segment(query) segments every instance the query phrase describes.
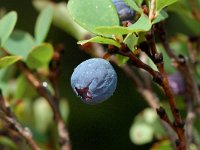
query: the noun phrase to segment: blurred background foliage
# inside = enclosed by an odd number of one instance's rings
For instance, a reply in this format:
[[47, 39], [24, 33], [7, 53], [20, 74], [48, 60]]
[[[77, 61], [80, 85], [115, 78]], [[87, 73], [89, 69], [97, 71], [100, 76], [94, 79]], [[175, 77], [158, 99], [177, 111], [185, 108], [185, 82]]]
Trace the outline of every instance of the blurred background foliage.
[[[46, 40], [54, 45], [64, 44], [64, 51], [61, 62], [61, 75], [59, 79], [59, 90], [61, 99], [60, 108], [66, 122], [68, 126], [73, 148], [75, 150], [114, 150], [149, 149], [158, 139], [162, 139], [161, 145], [155, 145], [153, 149], [169, 149], [170, 143], [164, 138], [165, 134], [154, 111], [151, 110], [141, 96], [136, 91], [127, 77], [117, 66], [114, 66], [118, 75], [118, 85], [114, 95], [110, 99], [103, 103], [95, 106], [90, 106], [83, 103], [76, 97], [71, 88], [70, 83], [70, 78], [74, 68], [81, 62], [91, 57], [82, 51], [77, 44], [77, 40], [80, 40], [86, 31], [82, 30], [79, 26], [75, 26], [68, 18], [64, 10], [66, 3], [59, 3], [62, 1], [57, 0], [52, 2], [58, 3], [63, 7], [57, 10], [53, 17], [53, 25], [51, 25]], [[32, 131], [34, 137], [43, 149], [57, 149], [58, 145], [56, 143], [57, 139], [55, 127], [52, 116], [52, 112], [46, 101], [38, 95], [16, 68], [15, 66], [0, 70], [0, 86], [3, 90], [4, 95], [9, 102], [12, 108], [22, 125], [29, 127]], [[187, 0], [181, 0], [168, 8], [169, 13], [169, 17], [166, 21], [166, 27], [170, 38], [171, 44], [178, 54], [188, 55], [186, 41], [189, 36], [200, 35], [200, 23], [196, 21], [191, 15], [191, 10], [188, 6]], [[18, 15], [17, 23], [14, 30], [20, 32], [25, 32], [28, 37], [26, 43], [30, 42], [32, 37], [35, 33], [34, 29], [39, 12], [38, 10], [44, 7], [30, 0], [0, 0], [0, 14], [2, 17], [5, 12], [16, 11]], [[4, 149], [16, 149], [16, 145], [3, 136], [0, 136], [0, 146]], [[167, 73], [171, 73], [175, 72], [168, 57], [165, 57]], [[159, 88], [155, 87], [156, 91], [158, 91], [162, 104], [167, 106], [166, 99]], [[177, 97], [178, 107], [183, 110], [185, 107], [181, 97]], [[52, 89], [46, 76], [40, 80], [51, 89]], [[200, 72], [197, 67], [197, 79], [199, 78]], [[47, 71], [46, 67], [42, 67], [41, 72]], [[163, 52], [162, 47], [158, 44], [159, 50]], [[200, 1], [197, 0], [198, 9], [200, 7]], [[27, 43], [27, 47], [32, 46]], [[135, 119], [135, 124], [132, 123]], [[197, 120], [197, 125], [200, 123]], [[59, 11], [64, 13], [59, 13]], [[30, 64], [30, 66], [35, 67]]]

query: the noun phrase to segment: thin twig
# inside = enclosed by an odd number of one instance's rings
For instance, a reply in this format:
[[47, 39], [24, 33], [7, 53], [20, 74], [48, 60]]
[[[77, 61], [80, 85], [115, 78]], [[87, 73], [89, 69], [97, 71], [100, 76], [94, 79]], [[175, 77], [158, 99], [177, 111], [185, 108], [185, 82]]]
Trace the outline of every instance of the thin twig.
[[170, 48], [166, 33], [165, 29], [164, 28], [162, 23], [158, 25], [156, 29], [162, 44], [166, 52], [174, 63], [172, 64], [176, 64], [173, 66], [178, 69], [183, 77], [185, 81], [186, 86], [186, 97], [192, 101], [194, 101], [195, 105], [200, 106], [200, 95], [197, 83], [195, 82], [194, 75], [194, 70], [191, 70], [195, 67], [191, 66], [190, 59], [185, 58], [187, 57], [181, 56], [181, 57], [176, 55], [172, 49]]
[[[188, 148], [191, 143], [193, 138], [192, 129], [193, 124], [194, 120], [196, 117], [196, 113], [194, 108], [196, 104], [196, 106], [200, 106], [200, 96], [198, 86], [196, 82], [195, 81], [193, 73], [194, 71], [191, 69], [195, 68], [191, 66], [189, 60], [181, 56], [181, 58], [176, 55], [175, 54], [171, 48], [170, 48], [166, 33], [162, 23], [158, 25], [156, 29], [162, 44], [165, 50], [168, 55], [172, 60], [174, 65], [179, 71], [183, 77], [183, 78], [185, 82], [185, 92], [184, 97], [185, 95], [187, 109], [186, 124], [186, 132], [187, 142], [187, 146]], [[187, 47], [190, 49], [191, 47], [192, 46]]]
[[65, 124], [60, 112], [59, 107], [57, 104], [57, 100], [58, 101], [51, 93], [47, 88], [43, 86], [39, 80], [38, 80], [24, 63], [20, 62], [19, 65], [19, 67], [22, 71], [27, 79], [31, 84], [38, 92], [38, 93], [46, 99], [50, 105], [53, 111], [54, 117], [57, 127], [57, 129], [59, 137], [59, 141], [60, 149], [63, 150], [71, 150], [71, 146], [70, 141], [68, 130], [66, 129]]
[[132, 51], [130, 51], [130, 49], [126, 46], [122, 45], [119, 51], [116, 52], [122, 55], [130, 58], [134, 66], [138, 67], [139, 68], [143, 69], [149, 73], [150, 74], [151, 74], [154, 80], [157, 81], [158, 85], [159, 83], [160, 85], [161, 77], [160, 73], [154, 70], [148, 65], [144, 63], [138, 58], [134, 55]]
[[13, 114], [8, 106], [6, 106], [4, 98], [0, 90], [0, 118], [6, 122], [9, 126], [10, 127], [9, 129], [16, 131], [21, 137], [25, 139], [29, 146], [34, 150], [40, 150], [39, 146], [37, 144], [32, 137], [32, 135], [31, 131], [27, 128], [22, 127], [22, 126], [17, 120], [14, 114]]
[[168, 100], [172, 114], [173, 114], [174, 120], [175, 121], [174, 124], [175, 129], [179, 138], [179, 142], [177, 142], [177, 149], [180, 150], [186, 150], [186, 140], [183, 127], [183, 122], [181, 118], [180, 113], [177, 107], [176, 106], [175, 99], [171, 89], [169, 85], [168, 79], [164, 69], [164, 64], [163, 60], [162, 55], [159, 54], [156, 47], [155, 42], [154, 34], [152, 30], [147, 35], [146, 37], [149, 44], [152, 55], [154, 58], [153, 60], [162, 76], [162, 81], [161, 85], [165, 93], [168, 98]]

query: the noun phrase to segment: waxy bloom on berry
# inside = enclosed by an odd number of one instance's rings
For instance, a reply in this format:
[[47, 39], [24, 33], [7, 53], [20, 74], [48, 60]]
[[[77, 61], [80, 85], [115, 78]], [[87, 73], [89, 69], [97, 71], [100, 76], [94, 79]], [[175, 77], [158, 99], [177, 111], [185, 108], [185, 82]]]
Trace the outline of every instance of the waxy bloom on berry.
[[117, 82], [117, 76], [115, 71], [111, 64], [108, 61], [101, 58], [93, 58], [83, 62], [76, 67], [71, 77], [71, 85], [75, 93], [80, 97], [82, 101], [88, 104], [97, 104], [104, 101], [110, 97], [114, 92], [116, 88]]

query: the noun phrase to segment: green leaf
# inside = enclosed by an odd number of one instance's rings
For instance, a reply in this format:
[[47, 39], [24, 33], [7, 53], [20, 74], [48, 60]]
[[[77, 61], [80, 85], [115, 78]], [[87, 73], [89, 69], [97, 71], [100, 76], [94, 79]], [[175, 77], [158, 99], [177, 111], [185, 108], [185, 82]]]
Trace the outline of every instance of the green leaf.
[[160, 12], [163, 8], [172, 4], [178, 1], [176, 0], [156, 0], [156, 8], [157, 12]]
[[0, 21], [0, 47], [4, 46], [5, 43], [8, 38], [12, 32], [16, 23], [17, 19], [17, 13], [13, 11], [9, 13], [4, 16]]
[[27, 58], [26, 63], [29, 67], [33, 69], [34, 68], [42, 67], [43, 66], [47, 64], [48, 64], [52, 57], [53, 53], [53, 48], [50, 44], [44, 43], [40, 45], [33, 48], [31, 52], [29, 54]]
[[133, 10], [138, 11], [136, 12], [142, 13], [142, 9], [139, 7], [138, 6], [135, 1], [131, 0], [124, 0], [124, 2], [128, 4], [132, 9], [133, 7]]
[[11, 35], [5, 44], [4, 48], [8, 51], [7, 52], [13, 55], [17, 55], [22, 57], [24, 61], [26, 59], [34, 44], [34, 41], [32, 36], [28, 33], [23, 31], [17, 30], [15, 30]]
[[36, 44], [40, 43], [44, 41], [47, 35], [52, 21], [53, 15], [53, 11], [51, 7], [48, 7], [44, 9], [39, 15], [36, 22], [35, 29], [35, 36]]
[[131, 127], [130, 132], [130, 136], [131, 140], [134, 144], [141, 145], [151, 142], [153, 139], [153, 128], [147, 124], [143, 123], [138, 123], [136, 124], [135, 124]]
[[166, 11], [163, 10], [162, 9], [153, 21], [152, 24], [155, 24], [160, 22], [166, 19], [167, 17], [168, 19], [168, 15]]
[[[36, 91], [28, 81], [27, 83], [27, 80], [23, 74], [19, 76], [16, 81], [16, 89], [14, 95], [15, 99], [23, 99], [37, 96], [37, 92]], [[27, 92], [27, 89], [29, 89], [29, 92]]]
[[115, 7], [111, 0], [89, 0], [85, 1], [81, 0], [69, 0], [68, 4], [68, 8], [69, 12], [74, 20], [76, 22], [84, 28], [89, 31], [94, 33], [98, 34], [95, 29], [96, 28], [100, 26], [119, 26], [119, 18]]
[[0, 89], [3, 89], [3, 95], [6, 97], [13, 94], [14, 92], [15, 94], [15, 85], [16, 85], [14, 81], [12, 80], [11, 80], [16, 74], [16, 67], [13, 65], [11, 65], [11, 66], [3, 68], [0, 71]]
[[139, 37], [134, 34], [135, 33], [131, 33], [127, 35], [123, 42], [124, 43], [133, 51], [135, 50], [135, 46], [137, 45]]
[[148, 31], [151, 29], [151, 23], [148, 17], [144, 14], [142, 14], [138, 20], [133, 24], [128, 27], [115, 26], [109, 27], [101, 26], [103, 27], [98, 27], [96, 28], [96, 32], [97, 32], [104, 35], [110, 34], [111, 35], [121, 35], [135, 32]]
[[117, 26], [111, 26], [109, 27], [103, 26], [99, 27], [97, 27], [96, 30], [97, 33], [107, 36], [108, 34], [111, 35], [122, 35], [130, 33], [132, 31], [128, 30], [128, 28], [127, 27]]
[[34, 1], [33, 2], [34, 7], [35, 6], [37, 10], [41, 11], [47, 7], [51, 7], [53, 10], [53, 24], [58, 27], [65, 31], [66, 32], [71, 35], [76, 39], [79, 40], [83, 39], [83, 38], [88, 32], [75, 22], [73, 20], [67, 8], [67, 3], [65, 2], [54, 3], [50, 1], [44, 1], [36, 0]]
[[137, 22], [129, 26], [128, 29], [133, 31], [134, 32], [145, 31], [149, 31], [150, 30], [152, 25], [150, 20], [149, 19], [147, 15], [146, 17], [146, 15], [142, 13], [140, 17]]
[[120, 43], [119, 43], [114, 40], [108, 38], [97, 36], [95, 37], [94, 37], [88, 40], [79, 41], [78, 44], [84, 45], [85, 44], [89, 42], [93, 42], [103, 44], [109, 44], [113, 45], [117, 47], [120, 47]]
[[2, 58], [0, 58], [0, 69], [1, 69], [10, 65], [11, 65], [16, 62], [20, 60], [22, 58], [19, 56], [6, 56]]

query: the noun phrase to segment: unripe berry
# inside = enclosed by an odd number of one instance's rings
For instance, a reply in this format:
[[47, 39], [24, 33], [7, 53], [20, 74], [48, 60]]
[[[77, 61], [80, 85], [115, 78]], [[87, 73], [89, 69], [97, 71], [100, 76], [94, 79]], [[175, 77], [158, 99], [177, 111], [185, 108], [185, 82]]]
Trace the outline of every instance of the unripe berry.
[[104, 101], [110, 97], [114, 92], [116, 88], [117, 82], [117, 76], [115, 71], [111, 64], [108, 61], [101, 58], [93, 58], [83, 62], [76, 67], [71, 77], [71, 85], [74, 91], [81, 99], [84, 103], [91, 104], [97, 104]]
[[182, 95], [185, 91], [185, 84], [183, 79], [181, 75], [177, 72], [176, 73], [168, 75], [168, 79], [170, 87], [171, 87], [172, 91], [175, 95]]
[[135, 13], [133, 9], [131, 9], [128, 5], [127, 6], [123, 0], [112, 0], [116, 8], [121, 22], [126, 21], [134, 20], [133, 19]]

